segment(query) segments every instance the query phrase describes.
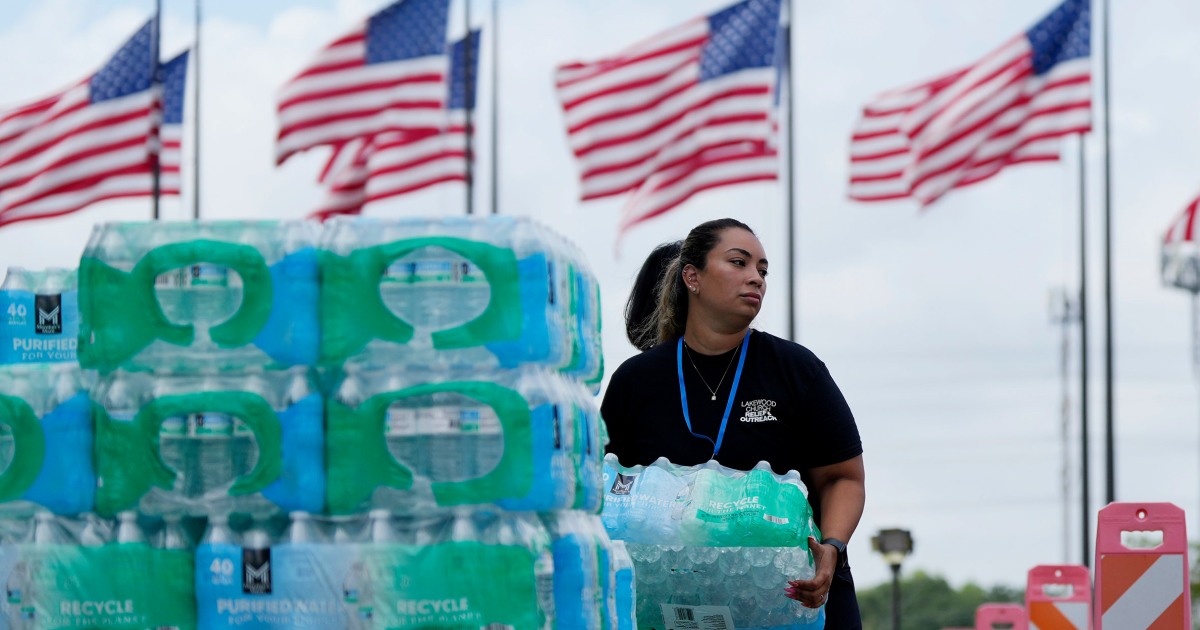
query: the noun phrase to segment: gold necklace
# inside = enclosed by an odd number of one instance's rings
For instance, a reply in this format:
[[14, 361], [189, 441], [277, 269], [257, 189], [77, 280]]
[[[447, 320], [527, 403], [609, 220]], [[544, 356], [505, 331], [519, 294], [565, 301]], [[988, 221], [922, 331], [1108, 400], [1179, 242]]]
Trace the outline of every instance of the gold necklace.
[[724, 378], [726, 377], [731, 366], [734, 360], [740, 352], [740, 344], [728, 363], [716, 388], [712, 388], [708, 386], [707, 382], [698, 368], [695, 363], [690, 352], [690, 347], [685, 343], [684, 345], [687, 350], [689, 360], [704, 385], [710, 392], [712, 401], [717, 400], [716, 393], [723, 383]]

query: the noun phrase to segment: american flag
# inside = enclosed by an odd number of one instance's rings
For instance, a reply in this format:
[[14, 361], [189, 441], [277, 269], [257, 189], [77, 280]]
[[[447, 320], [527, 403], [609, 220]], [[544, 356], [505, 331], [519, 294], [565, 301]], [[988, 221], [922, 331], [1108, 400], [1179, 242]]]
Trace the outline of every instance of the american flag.
[[52, 217], [74, 212], [101, 199], [151, 195], [152, 142], [155, 131], [159, 102], [154, 77], [158, 48], [155, 25], [152, 19], [118, 50], [99, 71], [84, 80], [50, 97], [0, 112], [0, 226], [21, 221]]
[[319, 146], [336, 145], [391, 129], [437, 130], [442, 121], [445, 93], [446, 54], [445, 47], [449, 0], [401, 0], [372, 15], [363, 25], [325, 47], [312, 62], [282, 88], [277, 103], [279, 126], [276, 148], [277, 163], [282, 164], [291, 154]]
[[1174, 219], [1163, 238], [1162, 249], [1162, 277], [1164, 284], [1181, 288], [1194, 292], [1200, 292], [1200, 239], [1197, 239], [1197, 213], [1200, 209], [1200, 196], [1186, 206], [1181, 214]]
[[780, 0], [746, 0], [718, 12], [683, 23], [603, 60], [562, 64], [556, 72], [557, 92], [563, 108], [569, 143], [581, 170], [581, 199], [588, 200], [632, 193], [620, 219], [620, 231], [674, 208], [702, 190], [745, 182], [776, 180], [778, 168], [772, 125], [779, 60]]
[[[359, 214], [366, 203], [414, 192], [440, 183], [466, 180], [466, 119], [468, 109], [474, 110], [478, 71], [480, 30], [475, 30], [467, 37], [450, 45], [450, 77], [441, 129], [437, 131], [386, 131], [367, 138], [357, 138], [336, 148], [322, 173], [322, 181], [329, 184], [329, 193], [320, 208], [310, 216], [323, 220], [338, 214]], [[468, 74], [466, 63], [469, 45], [471, 69]]]
[[852, 137], [849, 196], [862, 202], [914, 198], [924, 206], [933, 203], [948, 191], [987, 179], [1012, 163], [1059, 160], [1061, 137], [1091, 130], [1090, 0], [1066, 0], [1040, 22], [968, 67], [910, 87], [884, 92], [866, 105]]
[[186, 80], [189, 56], [189, 51], [185, 51], [161, 66], [162, 88], [162, 124], [159, 130], [161, 149], [159, 154], [160, 172], [160, 195], [179, 195], [181, 183], [181, 152]]

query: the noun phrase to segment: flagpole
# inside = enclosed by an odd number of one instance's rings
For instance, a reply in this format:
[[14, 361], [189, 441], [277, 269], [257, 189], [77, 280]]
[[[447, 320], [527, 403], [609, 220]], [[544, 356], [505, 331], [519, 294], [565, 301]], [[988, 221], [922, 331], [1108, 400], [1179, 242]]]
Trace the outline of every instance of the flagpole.
[[492, 0], [491, 7], [491, 57], [492, 61], [491, 70], [491, 110], [490, 139], [491, 145], [490, 168], [490, 184], [491, 214], [498, 215], [498, 113], [499, 107], [498, 100], [498, 68], [499, 64], [498, 47], [499, 24], [498, 19], [498, 0]]
[[785, 145], [787, 154], [786, 165], [786, 224], [788, 259], [788, 322], [789, 340], [797, 341], [796, 307], [798, 280], [795, 231], [795, 222], [794, 139], [794, 111], [792, 80], [792, 61], [791, 0], [785, 0], [786, 21], [784, 43], [784, 80], [787, 86], [786, 99], [787, 104], [786, 117], [787, 135]]
[[1090, 472], [1089, 421], [1089, 370], [1087, 296], [1087, 236], [1085, 135], [1078, 134], [1079, 190], [1079, 298], [1080, 352], [1080, 415], [1081, 431], [1080, 436], [1082, 552], [1082, 564], [1087, 567], [1091, 566]]
[[[154, 151], [151, 158], [151, 182], [152, 216], [154, 220], [160, 219], [160, 195], [161, 187], [160, 183], [161, 173], [160, 159], [162, 143], [160, 135], [161, 131], [162, 104], [160, 91], [159, 106], [159, 117], [156, 122]], [[155, 7], [155, 16], [151, 29], [151, 90], [159, 83], [160, 41], [161, 0], [156, 0]]]
[[194, 46], [192, 55], [193, 67], [193, 132], [192, 142], [193, 154], [192, 177], [193, 181], [192, 190], [192, 218], [197, 221], [200, 217], [200, 117], [201, 53], [201, 0], [195, 0]]
[[1103, 81], [1104, 177], [1105, 294], [1106, 337], [1105, 370], [1106, 396], [1106, 421], [1105, 425], [1106, 445], [1106, 504], [1116, 501], [1115, 484], [1115, 459], [1114, 385], [1112, 285], [1111, 153], [1110, 138], [1110, 118], [1111, 98], [1109, 64], [1109, 20], [1110, 6], [1108, 0], [1103, 0], [1103, 32], [1102, 67]]
[[464, 0], [464, 17], [465, 31], [463, 63], [465, 90], [464, 98], [465, 112], [465, 148], [466, 156], [465, 163], [466, 207], [466, 215], [474, 215], [473, 192], [473, 126], [473, 118], [474, 100], [473, 96], [474, 78], [471, 71], [472, 67], [471, 23], [471, 0]]

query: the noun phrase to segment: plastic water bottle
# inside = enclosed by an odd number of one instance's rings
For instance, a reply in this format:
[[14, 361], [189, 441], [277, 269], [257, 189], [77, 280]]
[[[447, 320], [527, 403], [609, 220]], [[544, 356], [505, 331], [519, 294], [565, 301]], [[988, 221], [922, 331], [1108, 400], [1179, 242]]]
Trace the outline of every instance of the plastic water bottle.
[[85, 524], [81, 531], [79, 539], [81, 546], [92, 547], [97, 547], [105, 545], [112, 540], [113, 534], [111, 523], [107, 519], [103, 519], [94, 514], [89, 513], [84, 516]]
[[29, 270], [22, 266], [10, 266], [6, 270], [3, 282], [0, 285], [0, 290], [32, 290], [32, 284], [30, 280], [30, 274]]
[[614, 600], [616, 611], [616, 630], [637, 630], [636, 613], [636, 582], [633, 562], [623, 540], [612, 540], [612, 561], [615, 571]]
[[163, 517], [164, 524], [155, 545], [159, 548], [173, 550], [191, 551], [194, 547], [191, 537], [183, 524], [183, 517], [178, 514], [170, 514]]
[[200, 542], [201, 546], [208, 545], [238, 545], [239, 541], [234, 531], [230, 528], [227, 515], [223, 514], [214, 514], [208, 518], [207, 526]]
[[290, 543], [317, 543], [322, 541], [319, 531], [314, 525], [311, 513], [300, 511], [294, 511], [289, 514], [289, 524], [283, 539]]
[[125, 511], [118, 514], [118, 522], [116, 536], [116, 542], [120, 544], [146, 543], [146, 538], [143, 531], [138, 524], [138, 514], [134, 511]]
[[[239, 419], [230, 417], [230, 481], [251, 471], [256, 463], [258, 453], [253, 431], [243, 422]], [[272, 388], [267, 379], [261, 373], [252, 373], [247, 375], [243, 386], [246, 391], [254, 393], [269, 401], [279, 397], [273, 395]]]
[[192, 466], [188, 471], [186, 496], [190, 498], [208, 498], [229, 483], [234, 476], [232, 451], [233, 425], [233, 418], [228, 415], [219, 413], [194, 413], [188, 415], [188, 435], [189, 449], [195, 453], [195, 459], [191, 460]]
[[456, 404], [451, 404], [447, 401], [440, 404], [423, 409], [421, 418], [425, 425], [425, 432], [430, 459], [429, 476], [433, 481], [456, 481], [468, 478], [466, 461], [471, 455], [464, 453], [465, 441], [462, 436], [463, 408]]
[[[415, 474], [428, 477], [430, 473], [430, 451], [424, 410], [419, 399], [406, 397], [391, 404], [386, 412], [385, 439], [389, 452]], [[385, 391], [398, 391], [404, 387], [397, 374], [393, 374], [387, 380]]]
[[559, 623], [567, 627], [592, 630], [600, 628], [601, 620], [597, 550], [586, 527], [581, 521], [577, 512], [543, 513], [542, 520], [551, 539], [554, 562], [554, 575], [555, 609]]
[[374, 614], [373, 607], [373, 594], [365, 563], [360, 557], [351, 566], [344, 579], [342, 588], [343, 604], [349, 616], [349, 622], [348, 627], [354, 629], [366, 629], [371, 627]]
[[542, 612], [542, 629], [552, 629], [556, 618], [556, 602], [554, 602], [554, 556], [551, 545], [550, 535], [534, 515], [523, 514], [511, 515], [516, 521], [517, 532], [521, 533], [523, 541], [535, 557], [533, 571], [535, 592], [538, 596], [538, 606]]
[[9, 623], [12, 628], [19, 629], [31, 628], [34, 626], [36, 609], [33, 603], [30, 588], [30, 568], [28, 559], [20, 558], [10, 572], [6, 585], [6, 598], [9, 615]]
[[[299, 402], [309, 397], [316, 389], [311, 379], [311, 375], [307, 367], [292, 367], [288, 371], [287, 387], [281, 403], [276, 403], [273, 396], [268, 398], [278, 411], [289, 409]], [[270, 394], [270, 388], [265, 388], [263, 393]]]
[[175, 491], [186, 491], [185, 484], [190, 483], [190, 479], [194, 474], [194, 466], [190, 459], [194, 456], [188, 436], [189, 426], [189, 419], [185, 416], [173, 416], [163, 420], [159, 427], [159, 453], [162, 460], [176, 475], [174, 487]]
[[[191, 538], [182, 522], [182, 516], [175, 514], [164, 516], [163, 528], [156, 539], [154, 546], [161, 549], [191, 554], [194, 548]], [[158, 626], [154, 630], [180, 630], [180, 625]]]
[[472, 411], [477, 426], [472, 439], [474, 455], [471, 461], [470, 477], [475, 478], [488, 474], [498, 465], [503, 455], [504, 447], [503, 433], [499, 418], [493, 408], [482, 406]]
[[391, 521], [391, 515], [387, 510], [377, 509], [369, 512], [370, 526], [370, 538], [372, 544], [384, 544], [396, 542], [398, 537], [395, 529]]

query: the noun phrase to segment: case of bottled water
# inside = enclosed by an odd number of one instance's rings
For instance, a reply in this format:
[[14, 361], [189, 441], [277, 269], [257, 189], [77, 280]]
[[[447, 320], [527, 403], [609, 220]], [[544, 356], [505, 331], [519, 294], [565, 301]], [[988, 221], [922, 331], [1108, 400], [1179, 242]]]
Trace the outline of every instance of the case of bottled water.
[[224, 517], [212, 518], [195, 557], [200, 627], [257, 630], [309, 627], [333, 630], [406, 627], [539, 629], [552, 627], [554, 599], [552, 584], [554, 562], [547, 533], [535, 517], [509, 513], [471, 512], [404, 518], [380, 509], [366, 516], [322, 517], [300, 512], [289, 515], [288, 521], [248, 519], [238, 524]]
[[612, 536], [629, 542], [666, 545], [805, 547], [808, 535], [816, 535], [816, 527], [805, 487], [798, 472], [790, 471], [784, 475], [775, 474], [766, 462], [761, 462], [749, 471], [733, 470], [712, 461], [696, 466], [678, 466], [661, 457], [649, 466], [622, 467], [614, 454], [604, 458], [604, 486], [607, 490], [602, 520]]
[[213, 365], [225, 370], [243, 367], [315, 365], [319, 353], [317, 227], [307, 222], [229, 221], [221, 222], [104, 223], [95, 227], [81, 260], [79, 270], [79, 303], [81, 314], [79, 360], [84, 367], [106, 372], [114, 369], [192, 371]]
[[815, 573], [807, 547], [711, 547], [626, 543], [637, 576], [636, 605], [638, 627], [660, 627], [668, 619], [691, 621], [706, 616], [725, 619], [728, 627], [751, 630], [821, 630], [825, 621], [824, 608], [810, 610], [783, 594], [789, 580], [811, 579]]
[[624, 540], [636, 573], [637, 616], [639, 627], [661, 626], [667, 618], [688, 622], [701, 616], [723, 618], [730, 627], [753, 629], [817, 630], [824, 626], [824, 609], [807, 609], [783, 594], [789, 580], [812, 578], [815, 572], [806, 539], [811, 535], [820, 538], [799, 472], [776, 475], [764, 461], [749, 471], [733, 470], [712, 462], [697, 466], [677, 466], [661, 458], [649, 466], [623, 467], [612, 454], [605, 458], [604, 478], [607, 491], [601, 519], [613, 538]]
[[198, 515], [233, 512], [266, 513], [300, 509], [317, 512], [323, 509], [325, 489], [323, 402], [309, 367], [294, 367], [288, 370], [182, 375], [158, 375], [118, 371], [101, 378], [92, 392], [96, 429], [97, 511], [105, 515], [132, 508], [151, 514], [180, 513]]
[[0, 364], [75, 362], [79, 327], [79, 313], [76, 269], [52, 268], [39, 271], [13, 267], [8, 269], [0, 289]]
[[7, 520], [0, 534], [0, 578], [6, 586], [2, 613], [8, 629], [29, 630], [73, 627], [184, 630], [197, 628], [192, 567], [192, 533], [179, 517], [166, 520], [141, 518], [134, 512], [123, 512], [113, 521], [90, 514], [74, 518], [56, 516], [42, 511], [31, 519]]
[[400, 364], [418, 370], [455, 368], [508, 368], [531, 363], [565, 370], [598, 381], [599, 349], [598, 303], [592, 298], [596, 284], [576, 248], [528, 218], [494, 217], [479, 218], [378, 220], [338, 218], [329, 222], [322, 237], [322, 363]]
[[599, 416], [591, 394], [577, 381], [538, 367], [486, 372], [419, 372], [401, 369], [364, 369], [347, 372], [329, 397], [327, 415], [329, 487], [328, 506], [331, 513], [342, 514], [373, 507], [415, 514], [452, 506], [492, 506], [511, 511], [544, 511], [576, 508], [598, 511], [601, 455]]
[[0, 365], [0, 517], [29, 517], [39, 508], [66, 515], [89, 511], [94, 508], [96, 480], [93, 464], [94, 441], [91, 409], [87, 393], [87, 382], [91, 378], [72, 363]]

